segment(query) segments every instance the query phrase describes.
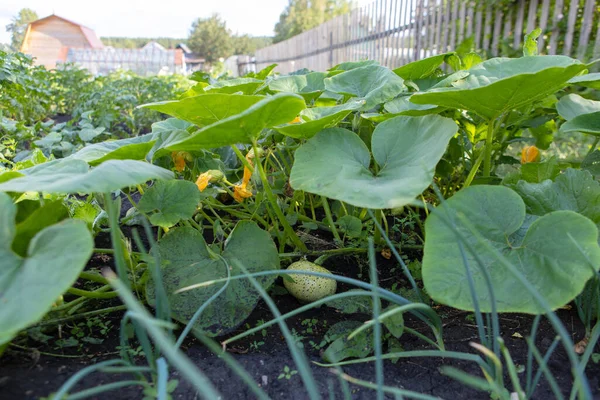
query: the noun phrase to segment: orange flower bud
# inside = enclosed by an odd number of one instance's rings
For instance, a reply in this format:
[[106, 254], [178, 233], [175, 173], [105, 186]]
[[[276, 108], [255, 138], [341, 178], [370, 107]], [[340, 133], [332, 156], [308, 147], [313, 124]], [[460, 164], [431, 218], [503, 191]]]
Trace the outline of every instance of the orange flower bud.
[[524, 164], [532, 162], [538, 162], [541, 158], [539, 150], [536, 146], [525, 146], [522, 151], [521, 164]]
[[175, 151], [171, 153], [172, 158], [175, 165], [175, 169], [179, 172], [182, 172], [185, 168], [186, 164], [186, 160], [191, 161], [191, 156], [188, 152], [182, 151], [179, 152]]

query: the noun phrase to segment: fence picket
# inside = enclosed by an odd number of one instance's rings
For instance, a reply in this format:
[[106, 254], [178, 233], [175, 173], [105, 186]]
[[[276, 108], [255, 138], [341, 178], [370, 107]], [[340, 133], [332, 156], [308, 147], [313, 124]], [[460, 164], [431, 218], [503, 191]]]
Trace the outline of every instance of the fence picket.
[[[374, 59], [387, 66], [394, 68], [412, 61], [451, 50], [468, 37], [473, 37], [476, 49], [494, 56], [506, 54], [503, 46], [507, 43], [517, 50], [522, 46], [523, 34], [539, 26], [543, 32], [538, 41], [540, 53], [569, 55], [576, 53], [579, 58], [589, 58], [591, 52], [596, 57], [600, 57], [600, 16], [596, 9], [598, 0], [559, 0], [519, 0], [512, 6], [505, 8], [489, 5], [482, 9], [470, 0], [375, 0], [363, 6], [354, 8], [347, 14], [338, 16], [315, 28], [281, 42], [256, 51], [256, 69], [264, 68], [271, 63], [279, 63], [279, 71], [284, 73], [303, 68], [323, 70], [345, 61], [369, 59]], [[120, 54], [120, 63], [126, 66], [133, 66], [139, 62], [137, 53]], [[157, 56], [158, 62], [163, 62], [162, 58]]]
[[518, 10], [516, 18], [514, 32], [513, 47], [515, 50], [519, 48], [523, 35], [523, 27], [525, 7], [525, 0], [519, 0]]
[[570, 3], [568, 18], [567, 23], [567, 31], [565, 35], [563, 53], [565, 55], [570, 55], [572, 50], [574, 32], [575, 30], [575, 23], [577, 15], [579, 3], [579, 0], [571, 0]]
[[586, 54], [590, 36], [592, 29], [593, 15], [594, 17], [595, 0], [586, 0], [583, 13], [583, 20], [581, 26], [578, 49], [577, 56], [580, 59], [584, 59]]

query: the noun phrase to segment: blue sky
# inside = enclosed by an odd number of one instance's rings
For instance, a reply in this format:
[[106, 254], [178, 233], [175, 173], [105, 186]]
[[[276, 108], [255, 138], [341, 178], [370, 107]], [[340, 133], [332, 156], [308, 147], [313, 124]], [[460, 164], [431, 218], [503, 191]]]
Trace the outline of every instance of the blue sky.
[[272, 35], [274, 26], [289, 0], [187, 0], [177, 1], [155, 0], [98, 0], [94, 1], [76, 0], [0, 0], [0, 43], [8, 43], [11, 35], [5, 31], [5, 27], [21, 8], [30, 8], [36, 11], [41, 18], [53, 13], [94, 29], [98, 36], [155, 37], [187, 37], [192, 21], [199, 17], [207, 17], [216, 11], [226, 20], [228, 28], [235, 32], [256, 35]]

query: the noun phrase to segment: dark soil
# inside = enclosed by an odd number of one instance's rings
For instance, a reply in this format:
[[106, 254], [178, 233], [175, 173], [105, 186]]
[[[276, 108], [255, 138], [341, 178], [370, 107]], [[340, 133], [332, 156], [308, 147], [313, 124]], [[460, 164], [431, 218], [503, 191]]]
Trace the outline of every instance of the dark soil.
[[[32, 340], [25, 344], [28, 349], [11, 347], [0, 360], [0, 400], [36, 399], [53, 393], [71, 376], [86, 366], [118, 356], [120, 314], [116, 313], [102, 319], [112, 327], [104, 336], [95, 331], [91, 336], [104, 338], [103, 344], [87, 344], [81, 347], [59, 348], [53, 339], [43, 345]], [[285, 366], [296, 369], [280, 330], [274, 326], [267, 330], [266, 335], [259, 333], [229, 345], [228, 350], [270, 397], [277, 399], [304, 399], [309, 398], [298, 373], [288, 379], [277, 379]], [[452, 366], [481, 377], [479, 366], [469, 362], [432, 358], [400, 359], [397, 363], [385, 361], [385, 384], [447, 399], [489, 399], [489, 395], [466, 387], [438, 372], [441, 366]], [[222, 399], [254, 399], [253, 395], [235, 373], [231, 371], [223, 361], [194, 339], [190, 339], [184, 346], [186, 353], [222, 394]], [[313, 361], [321, 361], [319, 349], [314, 349], [310, 342], [319, 343], [328, 327], [345, 319], [361, 319], [338, 313], [333, 308], [323, 307], [288, 320], [288, 326], [304, 338], [302, 342], [309, 359]], [[440, 307], [436, 309], [444, 321], [444, 338], [447, 350], [476, 353], [469, 343], [478, 341], [476, 326], [469, 313]], [[532, 316], [509, 314], [501, 316], [501, 334], [517, 366], [526, 365], [527, 345], [524, 338], [531, 332]], [[346, 276], [367, 278], [367, 267], [363, 256], [329, 258], [324, 266], [333, 272]], [[560, 346], [548, 364], [564, 394], [568, 395], [572, 382], [570, 364], [564, 351]], [[328, 369], [312, 365], [312, 370], [320, 392], [325, 399], [332, 390], [336, 399], [343, 398], [339, 379]], [[378, 266], [382, 286], [391, 287], [394, 282], [406, 287], [400, 271], [393, 261], [379, 257]], [[575, 311], [564, 309], [558, 313], [575, 343], [583, 338], [584, 330]], [[74, 389], [79, 390], [134, 377], [126, 375], [109, 375], [96, 373], [85, 378]], [[372, 382], [375, 378], [375, 364], [365, 363], [344, 367], [344, 372], [352, 377]], [[535, 342], [543, 355], [553, 340], [556, 334], [547, 320], [543, 318]], [[200, 399], [194, 387], [184, 380], [177, 371], [171, 369], [173, 378], [180, 381], [173, 397], [177, 399]], [[98, 399], [143, 399], [140, 388], [130, 387], [99, 395]], [[272, 319], [272, 314], [262, 301], [248, 320], [235, 334], [257, 325], [257, 321]], [[596, 397], [600, 399], [600, 365], [591, 363], [586, 372]], [[399, 340], [406, 351], [432, 348], [416, 337], [405, 333]], [[300, 306], [290, 295], [278, 295], [273, 297], [282, 314]], [[555, 398], [547, 382], [542, 378], [534, 394], [535, 399], [545, 400]], [[374, 399], [374, 391], [350, 384], [352, 399]], [[424, 323], [408, 315], [405, 325], [432, 337]], [[96, 255], [90, 262], [90, 268], [99, 268], [113, 264], [109, 255]], [[307, 319], [319, 320], [312, 334], [302, 322]], [[97, 247], [109, 247], [110, 243], [106, 235], [99, 235]], [[74, 323], [62, 326], [62, 335], [68, 337]], [[119, 304], [116, 300], [104, 301], [103, 306]], [[348, 285], [338, 285], [338, 291], [349, 290]], [[509, 378], [505, 376], [506, 387], [510, 387]], [[321, 233], [322, 238], [327, 239], [328, 233]], [[524, 382], [525, 372], [519, 375]]]

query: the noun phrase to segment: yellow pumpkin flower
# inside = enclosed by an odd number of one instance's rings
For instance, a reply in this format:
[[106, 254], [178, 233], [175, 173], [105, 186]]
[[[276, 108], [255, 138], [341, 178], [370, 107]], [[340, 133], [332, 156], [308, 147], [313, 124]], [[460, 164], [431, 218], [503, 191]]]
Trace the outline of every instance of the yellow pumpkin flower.
[[247, 189], [246, 185], [242, 184], [240, 185], [235, 185], [234, 188], [234, 198], [237, 202], [241, 203], [245, 200], [244, 199], [252, 197], [252, 193], [251, 191]]
[[302, 121], [302, 120], [300, 116], [297, 116], [297, 117], [293, 119], [293, 120], [288, 123], [290, 124], [294, 124], [303, 122]]
[[178, 151], [175, 151], [171, 153], [172, 158], [175, 165], [175, 169], [179, 172], [182, 172], [185, 168], [186, 164], [186, 160], [191, 161], [192, 157], [191, 156], [188, 152], [182, 151], [176, 152]]
[[210, 174], [207, 172], [203, 172], [205, 173], [200, 174], [195, 183], [200, 191], [202, 192], [208, 186], [210, 179]]
[[539, 161], [541, 156], [540, 155], [539, 149], [535, 146], [527, 146], [523, 148], [522, 153], [521, 160], [521, 164], [524, 164], [532, 162], [537, 162]]
[[199, 175], [198, 179], [196, 180], [196, 184], [201, 193], [208, 185], [210, 183], [218, 182], [224, 178], [224, 174], [219, 170], [209, 170]]

